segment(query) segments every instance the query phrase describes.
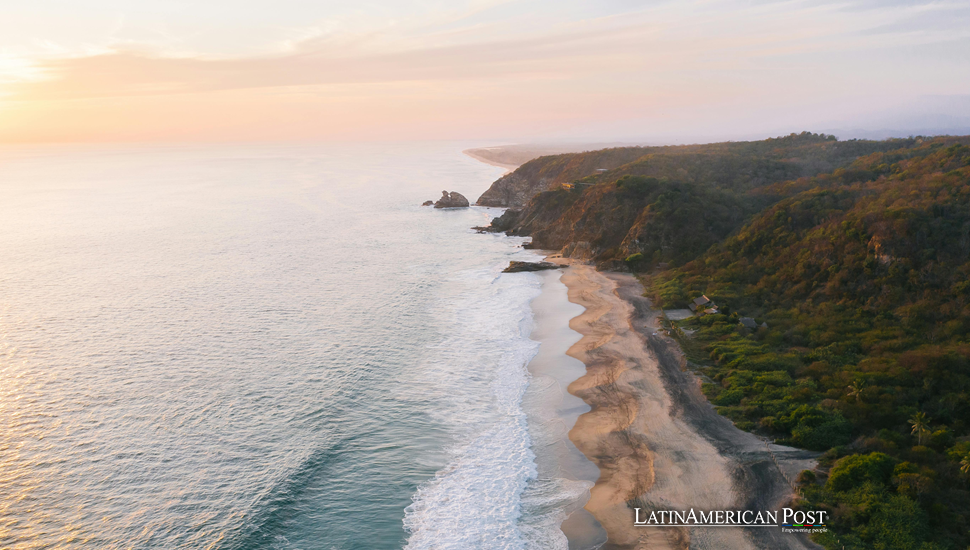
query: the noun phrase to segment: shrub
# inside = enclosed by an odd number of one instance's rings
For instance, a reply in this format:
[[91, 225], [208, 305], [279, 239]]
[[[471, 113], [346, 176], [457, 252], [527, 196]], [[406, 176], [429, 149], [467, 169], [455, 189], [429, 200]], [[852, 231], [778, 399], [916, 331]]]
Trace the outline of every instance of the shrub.
[[832, 490], [845, 491], [860, 486], [867, 482], [886, 484], [893, 472], [895, 464], [893, 459], [884, 453], [877, 452], [864, 455], [851, 455], [838, 460], [831, 470], [826, 487]]
[[648, 268], [648, 263], [643, 254], [638, 252], [627, 256], [624, 261], [630, 270], [635, 272], [638, 271], [642, 271]]

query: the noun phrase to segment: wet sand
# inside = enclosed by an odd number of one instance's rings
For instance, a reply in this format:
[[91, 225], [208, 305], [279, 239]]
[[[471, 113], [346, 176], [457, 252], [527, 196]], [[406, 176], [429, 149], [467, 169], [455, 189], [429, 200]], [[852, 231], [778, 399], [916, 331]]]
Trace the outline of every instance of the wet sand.
[[[646, 509], [778, 509], [791, 499], [793, 492], [768, 453], [764, 442], [755, 436], [737, 429], [730, 421], [718, 415], [700, 391], [699, 379], [682, 368], [684, 362], [675, 342], [655, 333], [656, 317], [634, 276], [626, 274], [597, 272], [591, 266], [575, 264], [566, 269], [561, 281], [568, 287], [568, 299], [586, 310], [571, 320], [569, 326], [583, 337], [567, 350], [569, 355], [585, 363], [586, 373], [568, 385], [568, 392], [583, 399], [592, 409], [578, 417], [568, 437], [601, 471], [585, 507], [607, 532], [608, 540], [602, 549], [680, 549], [819, 548], [808, 541], [773, 528], [646, 528], [634, 526], [634, 506]], [[813, 453], [771, 445], [780, 466], [793, 472], [812, 465]], [[551, 261], [569, 262], [553, 257]]]
[[589, 497], [589, 490], [600, 475], [598, 468], [575, 447], [568, 435], [580, 415], [590, 410], [589, 406], [566, 390], [569, 383], [583, 375], [587, 369], [583, 363], [566, 355], [567, 350], [580, 339], [580, 335], [569, 328], [569, 320], [582, 313], [583, 308], [568, 301], [566, 286], [559, 280], [562, 274], [559, 270], [536, 272], [542, 280], [542, 293], [531, 302], [535, 325], [530, 337], [541, 344], [538, 352], [528, 365], [532, 379], [523, 403], [524, 409], [530, 412], [530, 426], [541, 426], [540, 430], [529, 430], [536, 452], [537, 467], [539, 477], [568, 479], [581, 483], [584, 489], [577, 497], [574, 506], [569, 509], [561, 527], [568, 540], [570, 550], [594, 550], [606, 542], [606, 533], [593, 516], [583, 508]]

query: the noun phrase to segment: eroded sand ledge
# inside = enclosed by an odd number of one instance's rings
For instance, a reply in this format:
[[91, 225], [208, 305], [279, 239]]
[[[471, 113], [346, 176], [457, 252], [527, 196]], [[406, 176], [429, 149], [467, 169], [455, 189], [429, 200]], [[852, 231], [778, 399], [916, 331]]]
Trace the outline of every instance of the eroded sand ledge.
[[[562, 277], [570, 300], [587, 310], [570, 321], [570, 327], [583, 337], [566, 352], [586, 364], [587, 373], [569, 385], [568, 391], [584, 400], [593, 410], [580, 416], [568, 437], [601, 471], [585, 508], [602, 524], [610, 538], [603, 549], [678, 549], [819, 548], [805, 539], [781, 534], [779, 529], [701, 528], [635, 528], [632, 504], [648, 509], [779, 509], [793, 494], [758, 438], [734, 427], [727, 419], [720, 417], [700, 392], [697, 378], [681, 369], [675, 343], [650, 332], [655, 318], [637, 280], [629, 274], [603, 274], [586, 265], [571, 265]], [[774, 445], [770, 446], [785, 467], [796, 470], [810, 466], [811, 453]]]

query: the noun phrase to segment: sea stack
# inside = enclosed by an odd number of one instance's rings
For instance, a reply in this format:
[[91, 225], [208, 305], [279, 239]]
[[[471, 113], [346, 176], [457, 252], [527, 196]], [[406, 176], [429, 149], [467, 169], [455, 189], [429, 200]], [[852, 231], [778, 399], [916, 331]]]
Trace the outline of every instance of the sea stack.
[[455, 192], [442, 191], [442, 196], [434, 205], [435, 208], [462, 208], [469, 207], [469, 200], [459, 193]]

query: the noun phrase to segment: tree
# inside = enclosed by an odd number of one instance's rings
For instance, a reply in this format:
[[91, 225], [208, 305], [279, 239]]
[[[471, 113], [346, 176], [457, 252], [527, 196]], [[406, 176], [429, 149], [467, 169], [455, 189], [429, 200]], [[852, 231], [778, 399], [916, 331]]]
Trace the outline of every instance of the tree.
[[921, 440], [923, 434], [929, 432], [929, 420], [925, 413], [917, 411], [909, 421], [912, 427], [911, 433], [918, 435], [918, 445], [922, 445]]
[[850, 397], [855, 398], [856, 402], [861, 402], [862, 398], [863, 391], [865, 388], [865, 380], [860, 380], [847, 387], [847, 396]]
[[970, 475], [970, 454], [966, 454], [963, 458], [960, 463], [960, 470], [965, 474]]

